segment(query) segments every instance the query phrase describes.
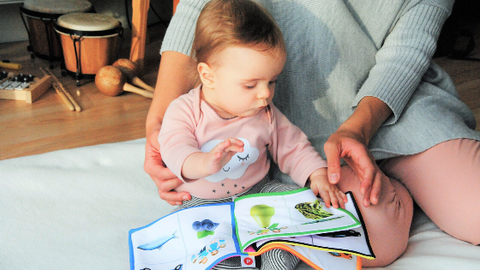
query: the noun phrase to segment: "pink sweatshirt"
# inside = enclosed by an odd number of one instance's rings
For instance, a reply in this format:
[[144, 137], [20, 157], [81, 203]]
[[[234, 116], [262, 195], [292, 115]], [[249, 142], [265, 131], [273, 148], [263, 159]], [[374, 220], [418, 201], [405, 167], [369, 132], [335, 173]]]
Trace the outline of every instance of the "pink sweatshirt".
[[[311, 145], [306, 136], [299, 128], [294, 125], [272, 104], [264, 110], [251, 117], [238, 117], [231, 119], [223, 119], [204, 101], [200, 99], [201, 88], [197, 87], [186, 94], [181, 96], [172, 102], [166, 111], [159, 136], [160, 150], [164, 162], [173, 173], [185, 182], [174, 190], [188, 192], [194, 196], [205, 199], [218, 199], [232, 196], [245, 191], [263, 179], [267, 174], [270, 167], [269, 153], [274, 162], [278, 164], [281, 171], [290, 175], [294, 182], [303, 187], [311, 173], [319, 168], [326, 167], [326, 163]], [[181, 170], [185, 160], [190, 154], [201, 151], [207, 152], [220, 142], [233, 137], [238, 138], [244, 142], [244, 151], [233, 156], [231, 160], [217, 173], [203, 179], [185, 181], [182, 176]]]

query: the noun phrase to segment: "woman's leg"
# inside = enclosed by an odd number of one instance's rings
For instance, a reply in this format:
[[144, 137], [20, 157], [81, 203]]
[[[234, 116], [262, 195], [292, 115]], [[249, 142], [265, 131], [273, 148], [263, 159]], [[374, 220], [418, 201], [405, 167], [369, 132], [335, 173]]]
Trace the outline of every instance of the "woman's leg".
[[[400, 183], [394, 179], [389, 178], [385, 176], [383, 180], [381, 193], [378, 204], [364, 207], [362, 203], [357, 203], [368, 231], [369, 239], [373, 250], [377, 258], [373, 260], [362, 259], [363, 266], [367, 267], [384, 266], [390, 264], [403, 254], [407, 245], [413, 212], [413, 203], [411, 197], [405, 187]], [[342, 178], [338, 185], [342, 191], [352, 191], [357, 201], [361, 201], [362, 197], [359, 192], [360, 182], [352, 170], [348, 166], [344, 166], [341, 173]]]
[[480, 198], [480, 142], [467, 139], [459, 139], [441, 143], [417, 155], [394, 158], [384, 163], [381, 168], [388, 175], [400, 180], [408, 189], [416, 202], [433, 222], [441, 229], [458, 239], [472, 243], [476, 245], [480, 244]]

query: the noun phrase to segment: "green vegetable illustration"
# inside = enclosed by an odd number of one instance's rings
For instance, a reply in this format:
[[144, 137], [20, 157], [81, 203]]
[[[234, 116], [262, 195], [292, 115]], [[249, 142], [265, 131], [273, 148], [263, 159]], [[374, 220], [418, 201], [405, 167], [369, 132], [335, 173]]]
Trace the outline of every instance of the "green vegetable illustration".
[[296, 209], [306, 218], [310, 219], [317, 220], [329, 217], [333, 215], [333, 214], [323, 209], [322, 210], [322, 205], [321, 205], [319, 200], [314, 200], [316, 201], [310, 202], [300, 203], [295, 206], [295, 210]]
[[256, 221], [259, 226], [263, 228], [266, 228], [270, 226], [271, 218], [275, 213], [275, 209], [274, 208], [267, 205], [261, 204], [262, 205], [257, 205], [253, 206], [250, 210], [250, 214]]

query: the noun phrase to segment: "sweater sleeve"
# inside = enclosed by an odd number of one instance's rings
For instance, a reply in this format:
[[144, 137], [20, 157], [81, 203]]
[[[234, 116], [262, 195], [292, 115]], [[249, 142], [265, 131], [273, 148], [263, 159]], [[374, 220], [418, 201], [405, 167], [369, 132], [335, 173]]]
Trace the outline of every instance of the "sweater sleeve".
[[185, 98], [186, 94], [171, 102], [171, 103], [167, 109], [163, 121], [162, 127], [160, 131], [158, 139], [160, 146], [160, 150], [162, 158], [167, 167], [180, 179], [184, 180], [181, 173], [185, 159], [192, 153], [200, 152], [198, 144], [195, 135], [196, 120], [193, 111], [192, 100]]
[[163, 40], [162, 46], [160, 52], [161, 54], [165, 51], [174, 51], [182, 53], [188, 56], [191, 56], [191, 49], [193, 42], [196, 22], [203, 7], [209, 0], [181, 0], [178, 5], [175, 13], [170, 22]]
[[352, 104], [355, 108], [364, 96], [370, 96], [377, 97], [388, 105], [393, 112], [393, 116], [384, 124], [392, 124], [396, 122], [402, 113], [404, 108], [418, 86], [423, 75], [427, 70], [430, 65], [431, 59], [436, 49], [436, 42], [440, 33], [443, 24], [450, 14], [453, 3], [453, 0], [424, 0], [411, 7], [407, 8], [392, 28], [385, 40], [383, 45], [376, 54], [375, 59], [375, 64], [370, 71], [367, 79], [362, 86]]
[[320, 168], [327, 167], [327, 163], [321, 157], [311, 144], [303, 131], [298, 127], [293, 124], [274, 106], [272, 106], [273, 112], [274, 125], [272, 135], [272, 145], [268, 147], [274, 162], [276, 163], [281, 171], [289, 175], [298, 186], [303, 187], [311, 174], [316, 170]]

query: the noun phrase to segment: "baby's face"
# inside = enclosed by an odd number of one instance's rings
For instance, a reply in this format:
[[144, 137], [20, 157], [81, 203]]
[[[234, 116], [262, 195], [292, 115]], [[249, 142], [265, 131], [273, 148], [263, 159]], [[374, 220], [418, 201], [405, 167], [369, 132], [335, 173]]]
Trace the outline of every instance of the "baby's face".
[[275, 86], [278, 76], [282, 72], [286, 59], [285, 53], [279, 49], [275, 49], [268, 51], [259, 51], [252, 48], [233, 46], [222, 50], [216, 57], [215, 66], [212, 67], [214, 76], [214, 90], [209, 92], [204, 98], [217, 112], [221, 117], [228, 118], [238, 116], [245, 117], [254, 115], [267, 106], [271, 101], [274, 95]]

